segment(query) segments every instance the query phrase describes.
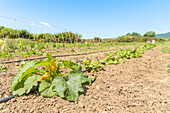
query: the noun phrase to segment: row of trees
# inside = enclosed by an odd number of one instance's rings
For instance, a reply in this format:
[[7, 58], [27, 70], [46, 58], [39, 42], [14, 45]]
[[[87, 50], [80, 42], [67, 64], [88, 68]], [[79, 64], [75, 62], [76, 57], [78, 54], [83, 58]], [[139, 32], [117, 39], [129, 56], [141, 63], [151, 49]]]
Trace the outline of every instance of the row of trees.
[[164, 40], [160, 38], [156, 38], [156, 35], [154, 31], [149, 31], [147, 32], [143, 35], [143, 36], [138, 33], [134, 32], [132, 33], [128, 33], [124, 36], [121, 36], [117, 38], [112, 38], [102, 39], [98, 37], [94, 37], [92, 40], [94, 41], [92, 42], [145, 42], [145, 41], [154, 39], [158, 41]]
[[155, 32], [153, 31], [150, 31], [146, 32], [143, 36], [138, 33], [134, 32], [131, 34], [132, 33], [128, 33], [124, 36], [122, 36], [118, 37], [116, 41], [119, 42], [145, 42], [149, 40], [149, 41], [152, 40], [160, 41], [164, 41], [165, 40], [161, 38], [157, 38]]
[[54, 34], [46, 33], [42, 33], [35, 35], [35, 39], [38, 40], [44, 40], [44, 39], [49, 42], [49, 41], [52, 42], [69, 42], [67, 43], [81, 42], [81, 39], [82, 35], [73, 33], [71, 32], [65, 32], [63, 33]]
[[76, 34], [71, 32], [57, 33], [58, 34], [45, 33], [35, 34], [37, 35], [29, 33], [27, 30], [16, 30], [9, 28], [3, 27], [5, 26], [0, 26], [0, 38], [13, 38], [11, 39], [18, 38], [31, 39], [36, 40], [40, 40], [50, 42], [48, 41], [59, 42], [66, 42], [71, 43], [83, 41], [81, 39], [82, 35], [80, 34]]
[[20, 37], [29, 38], [33, 37], [33, 34], [31, 34], [26, 30], [16, 30], [9, 28], [3, 27], [5, 26], [0, 26], [0, 38], [13, 38]]
[[47, 33], [33, 34], [30, 33], [26, 30], [16, 30], [9, 28], [3, 27], [5, 26], [0, 26], [0, 38], [22, 38], [27, 39], [40, 40], [48, 42], [64, 42], [68, 43], [81, 42], [89, 41], [90, 42], [145, 42], [145, 41], [154, 39], [158, 41], [162, 41], [165, 39], [157, 38], [156, 39], [156, 35], [154, 31], [150, 31], [146, 32], [143, 36], [138, 33], [134, 32], [132, 33], [128, 33], [124, 36], [121, 36], [115, 39], [116, 38], [112, 38], [102, 39], [99, 37], [95, 37], [92, 39], [86, 40], [88, 39], [81, 39], [82, 35], [81, 34], [77, 34], [70, 32], [59, 33], [55, 34]]

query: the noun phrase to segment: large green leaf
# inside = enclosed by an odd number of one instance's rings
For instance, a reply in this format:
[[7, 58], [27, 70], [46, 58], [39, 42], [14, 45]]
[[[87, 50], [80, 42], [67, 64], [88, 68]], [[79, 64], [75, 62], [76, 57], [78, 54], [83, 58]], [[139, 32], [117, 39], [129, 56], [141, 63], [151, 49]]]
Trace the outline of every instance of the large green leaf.
[[38, 77], [34, 76], [32, 76], [28, 78], [27, 79], [24, 84], [25, 93], [27, 93], [28, 94], [31, 90], [33, 87], [38, 85], [38, 82], [41, 78], [41, 76], [36, 76]]
[[52, 97], [58, 94], [52, 90], [52, 86], [53, 87], [51, 83], [45, 80], [42, 80], [39, 87], [39, 91], [41, 94], [41, 96], [46, 97]]
[[66, 95], [66, 99], [70, 101], [76, 101], [77, 100], [79, 96], [79, 92], [83, 92], [84, 90], [82, 86], [81, 75], [83, 74], [81, 72], [73, 73], [75, 72], [70, 72], [67, 78], [68, 78], [67, 84], [68, 88]]
[[23, 81], [19, 83], [18, 83], [16, 87], [17, 87], [15, 91], [13, 91], [13, 94], [16, 95], [16, 94], [19, 95], [19, 96], [24, 94], [24, 93], [28, 94], [31, 90], [33, 87], [38, 85], [38, 82], [41, 77], [39, 76], [35, 77], [37, 76], [32, 76], [28, 77], [25, 81], [26, 82]]
[[38, 64], [37, 62], [28, 62], [23, 66], [24, 67], [20, 69], [18, 73], [17, 73], [12, 81], [11, 86], [11, 91], [14, 91], [15, 89], [15, 88], [19, 82], [23, 82], [24, 77], [25, 79], [29, 77], [29, 75], [30, 77], [32, 73], [35, 72], [36, 72], [35, 67], [39, 65]]
[[70, 72], [68, 76], [67, 77], [67, 83], [66, 81], [68, 88], [66, 94], [66, 99], [70, 101], [75, 101], [77, 100], [79, 96], [79, 92], [83, 92], [84, 90], [82, 86], [83, 83], [87, 83], [91, 84], [92, 79], [87, 79], [87, 76], [84, 75], [82, 71], [81, 73], [80, 71], [78, 72]]
[[81, 74], [81, 80], [82, 84], [86, 84], [86, 83], [90, 85], [91, 85], [91, 83], [95, 80], [97, 76], [93, 77], [95, 78], [89, 79], [88, 80], [88, 75]]
[[26, 79], [27, 80], [22, 80], [22, 82], [19, 82], [16, 86], [16, 90], [12, 92], [14, 93], [12, 94], [17, 95], [15, 94], [19, 95], [19, 96], [24, 94], [24, 93], [28, 94], [31, 90], [33, 87], [38, 85], [38, 82], [41, 77], [39, 76], [35, 77], [37, 76], [31, 76]]
[[13, 95], [17, 95], [16, 94], [20, 96], [24, 94], [25, 92], [24, 86], [23, 88], [21, 88], [15, 91], [13, 91]]
[[44, 80], [42, 82], [40, 85], [39, 90], [42, 96], [45, 97], [51, 97], [57, 95], [63, 98], [65, 98], [70, 101], [75, 101], [77, 100], [79, 96], [79, 92], [83, 92], [84, 90], [82, 86], [83, 84], [88, 83], [90, 85], [92, 81], [93, 81], [97, 78], [95, 77], [92, 79], [88, 79], [88, 75], [84, 75], [83, 72], [79, 71], [77, 72], [71, 71], [73, 72], [70, 72], [68, 76], [66, 78], [67, 80], [63, 79], [65, 78], [59, 77], [55, 77], [52, 82], [53, 83], [50, 83]]
[[62, 77], [55, 77], [52, 82], [52, 84], [53, 88], [52, 88], [54, 92], [56, 92], [60, 97], [64, 98], [65, 96], [65, 94], [64, 94], [67, 88], [67, 85], [65, 79]]

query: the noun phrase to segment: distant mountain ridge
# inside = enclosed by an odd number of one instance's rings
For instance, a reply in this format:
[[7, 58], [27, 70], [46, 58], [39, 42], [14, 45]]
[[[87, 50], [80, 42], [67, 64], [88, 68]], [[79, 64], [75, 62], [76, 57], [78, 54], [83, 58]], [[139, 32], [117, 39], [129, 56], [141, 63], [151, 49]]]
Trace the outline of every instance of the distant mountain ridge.
[[170, 37], [170, 32], [166, 32], [168, 33], [163, 33], [155, 35], [159, 38], [165, 38]]

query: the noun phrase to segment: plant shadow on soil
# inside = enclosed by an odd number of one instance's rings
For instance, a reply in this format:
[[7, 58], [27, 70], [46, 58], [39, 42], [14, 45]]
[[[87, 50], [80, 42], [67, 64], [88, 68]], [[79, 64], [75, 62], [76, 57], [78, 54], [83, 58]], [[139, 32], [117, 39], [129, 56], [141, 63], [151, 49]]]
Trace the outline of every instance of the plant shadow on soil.
[[83, 87], [84, 91], [79, 93], [81, 95], [82, 95], [86, 96], [87, 90], [90, 89], [84, 86]]
[[[40, 97], [40, 92], [39, 94], [38, 90], [34, 91], [30, 91], [32, 92], [28, 94], [24, 94], [24, 96], [30, 96], [30, 95], [38, 97], [39, 95]], [[83, 92], [79, 92], [79, 96], [80, 95], [86, 96], [87, 90], [90, 89], [85, 86], [82, 86], [84, 90]], [[61, 98], [64, 100], [69, 101], [65, 99], [67, 98]], [[50, 98], [48, 97], [43, 97], [46, 98]], [[70, 101], [73, 102], [75, 101]], [[58, 95], [57, 97], [59, 97]]]

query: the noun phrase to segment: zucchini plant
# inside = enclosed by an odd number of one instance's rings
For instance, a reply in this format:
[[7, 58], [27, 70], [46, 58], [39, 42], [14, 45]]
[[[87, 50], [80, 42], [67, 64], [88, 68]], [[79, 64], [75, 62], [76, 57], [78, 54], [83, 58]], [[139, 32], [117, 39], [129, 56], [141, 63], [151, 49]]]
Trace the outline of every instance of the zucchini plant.
[[[14, 95], [19, 95], [27, 94], [36, 87], [38, 87], [38, 91], [42, 97], [52, 97], [57, 95], [70, 101], [75, 101], [77, 100], [79, 96], [79, 92], [83, 92], [84, 90], [82, 86], [86, 84], [90, 84], [97, 78], [88, 79], [88, 75], [84, 75], [82, 71], [82, 67], [76, 63], [72, 62], [73, 61], [61, 60], [57, 60], [53, 58], [50, 54], [47, 54], [48, 59], [47, 60], [43, 60], [28, 62], [25, 63], [20, 70], [15, 76], [11, 84], [11, 90]], [[61, 73], [62, 68], [69, 68], [73, 70], [68, 73]], [[39, 68], [43, 66], [45, 68]]]
[[[79, 92], [84, 92], [83, 85], [88, 84], [90, 85], [96, 78], [96, 75], [93, 79], [89, 79], [87, 74], [86, 76], [83, 71], [81, 66], [74, 62], [67, 60], [54, 59], [50, 54], [51, 53], [47, 53], [47, 60], [41, 60], [29, 62], [26, 62], [22, 63], [21, 68], [17, 74], [15, 76], [11, 83], [11, 90], [14, 95], [19, 95], [27, 94], [34, 89], [38, 88], [38, 91], [41, 96], [46, 97], [52, 97], [57, 95], [62, 98], [64, 98], [70, 101], [75, 101], [77, 100], [79, 96]], [[95, 67], [104, 67], [106, 63], [107, 64], [116, 64], [120, 63], [119, 59], [120, 58], [126, 59], [124, 58], [130, 58], [135, 57], [133, 58], [141, 57], [145, 50], [151, 49], [157, 45], [152, 44], [148, 44], [139, 49], [131, 50], [121, 50], [117, 52], [116, 53], [119, 58], [113, 57], [114, 53], [115, 52], [110, 52], [107, 56], [107, 57], [98, 61], [86, 60], [85, 59], [82, 63], [88, 71], [88, 68], [90, 72], [99, 71], [99, 69]], [[67, 73], [63, 73], [61, 72], [63, 68], [68, 68], [73, 70]]]
[[104, 64], [103, 64], [98, 61], [86, 60], [84, 60], [80, 63], [84, 64], [86, 70], [89, 70], [89, 72], [96, 72], [100, 71], [100, 69], [95, 67], [104, 67]]
[[113, 57], [114, 52], [109, 52], [111, 53], [107, 54], [107, 58], [106, 58], [99, 60], [99, 62], [104, 63], [107, 65], [110, 64], [118, 64], [119, 63], [119, 59], [115, 57]]

